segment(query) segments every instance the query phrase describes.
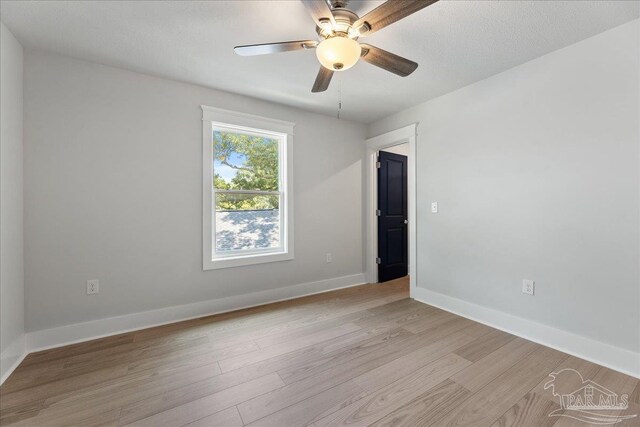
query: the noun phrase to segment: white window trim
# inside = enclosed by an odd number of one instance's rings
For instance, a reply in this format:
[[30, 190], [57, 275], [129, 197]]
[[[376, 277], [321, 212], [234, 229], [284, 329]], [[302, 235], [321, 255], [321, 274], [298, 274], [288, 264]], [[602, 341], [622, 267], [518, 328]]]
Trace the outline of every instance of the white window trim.
[[[211, 107], [202, 105], [203, 117], [203, 246], [203, 270], [208, 270], [290, 260], [294, 259], [293, 187], [293, 133], [294, 123]], [[265, 250], [263, 254], [259, 251], [241, 255], [213, 258], [212, 195], [212, 181], [213, 175], [212, 154], [212, 129], [214, 122], [224, 126], [247, 128], [286, 135], [283, 142], [284, 146], [280, 161], [283, 186], [282, 190], [285, 209], [281, 210], [283, 229], [281, 229], [283, 249], [276, 252]]]

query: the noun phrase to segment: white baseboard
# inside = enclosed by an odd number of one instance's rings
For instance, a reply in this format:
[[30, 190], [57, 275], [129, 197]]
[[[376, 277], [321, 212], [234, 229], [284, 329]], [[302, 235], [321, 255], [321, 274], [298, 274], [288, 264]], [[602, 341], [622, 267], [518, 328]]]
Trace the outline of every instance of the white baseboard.
[[224, 298], [164, 308], [120, 316], [101, 319], [27, 333], [27, 347], [29, 352], [39, 351], [118, 334], [181, 321], [267, 304], [364, 284], [365, 280], [365, 274], [356, 274], [269, 290]]
[[509, 333], [540, 344], [575, 356], [640, 379], [640, 354], [631, 351], [533, 321], [432, 291], [419, 287], [411, 289], [411, 297], [416, 300]]
[[28, 355], [26, 344], [25, 335], [23, 334], [12, 341], [6, 349], [4, 349], [0, 355], [0, 385], [2, 384], [24, 359]]

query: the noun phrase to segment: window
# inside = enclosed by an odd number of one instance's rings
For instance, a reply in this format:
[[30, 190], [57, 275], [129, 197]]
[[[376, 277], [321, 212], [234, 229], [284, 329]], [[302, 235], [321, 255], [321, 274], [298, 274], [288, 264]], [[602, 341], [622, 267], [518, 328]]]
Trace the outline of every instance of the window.
[[203, 266], [205, 270], [293, 259], [293, 231], [291, 189], [291, 166], [289, 161], [292, 151], [293, 123], [280, 121], [203, 106], [203, 140], [204, 144], [203, 191]]

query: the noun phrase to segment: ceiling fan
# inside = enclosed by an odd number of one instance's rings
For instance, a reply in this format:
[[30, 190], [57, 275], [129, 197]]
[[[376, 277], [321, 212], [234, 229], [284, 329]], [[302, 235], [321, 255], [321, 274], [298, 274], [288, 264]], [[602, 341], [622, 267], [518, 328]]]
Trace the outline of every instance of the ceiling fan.
[[307, 40], [238, 46], [233, 49], [240, 56], [251, 56], [316, 48], [316, 55], [321, 65], [311, 92], [323, 92], [328, 88], [334, 71], [344, 71], [355, 65], [360, 58], [369, 63], [403, 77], [408, 76], [418, 67], [417, 63], [368, 44], [358, 42], [359, 37], [365, 37], [434, 3], [439, 0], [389, 0], [360, 18], [355, 12], [346, 8], [348, 0], [301, 0], [315, 21], [319, 41]]

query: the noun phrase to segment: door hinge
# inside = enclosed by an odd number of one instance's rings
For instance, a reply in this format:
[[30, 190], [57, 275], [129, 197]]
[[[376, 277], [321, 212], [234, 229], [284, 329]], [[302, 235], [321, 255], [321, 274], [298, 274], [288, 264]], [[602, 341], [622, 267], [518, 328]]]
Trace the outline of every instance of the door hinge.
[[378, 257], [376, 259], [376, 264], [381, 264], [381, 259], [382, 258]]
[[379, 168], [377, 169], [381, 168], [381, 163], [382, 162], [378, 161], [376, 163], [376, 168]]
[[376, 211], [376, 216], [381, 216], [381, 210], [379, 209], [377, 210]]

